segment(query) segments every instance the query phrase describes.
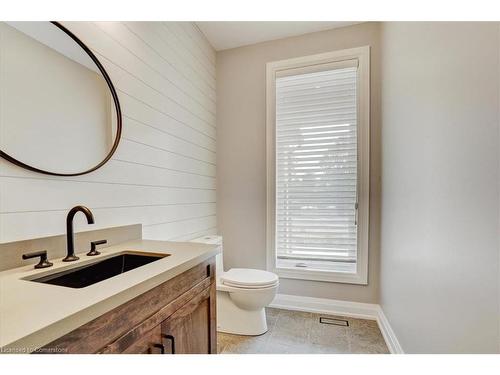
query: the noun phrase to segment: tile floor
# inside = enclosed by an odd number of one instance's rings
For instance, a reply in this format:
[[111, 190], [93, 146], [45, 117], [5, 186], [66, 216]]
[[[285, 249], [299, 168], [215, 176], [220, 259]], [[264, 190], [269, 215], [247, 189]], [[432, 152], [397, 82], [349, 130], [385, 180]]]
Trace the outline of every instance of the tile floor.
[[[343, 354], [355, 353], [359, 354], [366, 353], [381, 354], [389, 352], [376, 321], [357, 319], [345, 317], [334, 316], [267, 308], [268, 332], [260, 336], [252, 337], [218, 333], [218, 353], [223, 354]], [[319, 320], [320, 316], [348, 320], [349, 327], [327, 324], [321, 324]]]

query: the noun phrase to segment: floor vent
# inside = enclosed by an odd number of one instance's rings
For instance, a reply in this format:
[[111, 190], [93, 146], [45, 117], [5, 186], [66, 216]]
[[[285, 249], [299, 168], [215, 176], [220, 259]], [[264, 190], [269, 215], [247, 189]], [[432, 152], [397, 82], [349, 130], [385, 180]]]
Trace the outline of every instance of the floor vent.
[[320, 316], [319, 321], [322, 324], [326, 324], [342, 326], [348, 327], [349, 325], [349, 324], [348, 320], [332, 318], [325, 317], [321, 317]]

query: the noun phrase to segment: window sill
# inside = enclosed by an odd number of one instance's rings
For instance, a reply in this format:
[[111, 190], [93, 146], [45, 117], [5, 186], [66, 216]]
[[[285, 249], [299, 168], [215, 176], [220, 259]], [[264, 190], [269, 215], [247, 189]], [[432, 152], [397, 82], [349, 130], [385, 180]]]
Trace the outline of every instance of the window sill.
[[363, 285], [367, 285], [368, 283], [367, 276], [356, 273], [326, 271], [305, 270], [301, 270], [285, 268], [273, 268], [271, 271], [277, 274], [280, 278], [305, 280], [310, 281], [317, 281], [337, 283], [341, 283]]

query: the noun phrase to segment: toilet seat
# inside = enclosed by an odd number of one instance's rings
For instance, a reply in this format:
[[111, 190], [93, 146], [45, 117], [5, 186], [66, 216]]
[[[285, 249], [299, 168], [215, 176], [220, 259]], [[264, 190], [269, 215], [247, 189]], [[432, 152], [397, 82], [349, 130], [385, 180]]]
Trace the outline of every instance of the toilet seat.
[[221, 274], [220, 279], [222, 284], [230, 287], [248, 289], [260, 289], [272, 287], [278, 284], [279, 280], [277, 275], [273, 273], [261, 270], [240, 268], [234, 268]]

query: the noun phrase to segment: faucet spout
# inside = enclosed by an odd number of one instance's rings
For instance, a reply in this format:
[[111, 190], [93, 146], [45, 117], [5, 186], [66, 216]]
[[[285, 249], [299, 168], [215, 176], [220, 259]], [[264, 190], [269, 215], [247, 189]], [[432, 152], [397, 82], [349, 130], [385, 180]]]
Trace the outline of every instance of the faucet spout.
[[62, 260], [65, 262], [75, 261], [79, 259], [74, 252], [74, 239], [73, 220], [76, 213], [81, 212], [86, 216], [88, 224], [94, 224], [94, 218], [92, 213], [89, 208], [84, 206], [80, 205], [72, 208], [69, 212], [67, 216], [66, 222], [67, 236], [67, 256]]

